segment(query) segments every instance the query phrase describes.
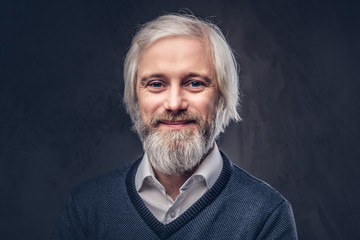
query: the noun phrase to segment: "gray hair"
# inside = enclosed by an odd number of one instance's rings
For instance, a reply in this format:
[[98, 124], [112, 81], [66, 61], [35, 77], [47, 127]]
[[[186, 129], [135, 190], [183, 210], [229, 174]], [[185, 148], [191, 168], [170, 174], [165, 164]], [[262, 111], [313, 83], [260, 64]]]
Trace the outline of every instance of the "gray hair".
[[231, 120], [237, 121], [241, 120], [237, 110], [239, 103], [238, 76], [238, 67], [232, 50], [221, 31], [217, 26], [207, 21], [201, 20], [192, 15], [167, 14], [159, 17], [143, 25], [139, 30], [134, 37], [130, 48], [125, 59], [124, 70], [124, 80], [125, 84], [124, 93], [124, 100], [128, 113], [135, 123], [139, 110], [137, 102], [136, 89], [137, 67], [141, 52], [153, 43], [161, 38], [175, 36], [188, 36], [198, 38], [209, 44], [216, 73], [216, 78], [219, 88], [220, 98], [217, 111], [222, 113], [217, 115], [218, 133], [223, 132], [225, 128]]

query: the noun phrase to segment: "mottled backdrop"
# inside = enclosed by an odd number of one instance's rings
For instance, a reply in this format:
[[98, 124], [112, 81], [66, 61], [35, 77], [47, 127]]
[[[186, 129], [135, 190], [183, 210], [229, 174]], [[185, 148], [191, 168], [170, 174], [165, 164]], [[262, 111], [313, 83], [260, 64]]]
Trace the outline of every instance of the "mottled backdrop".
[[117, 0], [99, 1], [35, 1], [3, 0], [0, 4], [0, 233], [0, 239], [49, 239], [53, 227], [71, 189], [81, 182], [133, 161], [141, 155], [142, 148], [135, 134], [130, 131], [131, 124], [122, 104], [123, 79], [122, 72], [123, 59], [137, 25], [166, 12], [177, 12], [182, 8], [189, 8], [198, 16], [207, 17], [219, 25], [227, 36], [241, 66], [242, 122], [231, 125], [219, 140], [219, 145], [234, 162], [254, 175], [266, 181], [292, 202], [300, 239], [360, 239], [360, 152], [359, 148], [360, 128], [360, 57], [359, 4], [348, 1], [284, 0], [262, 1], [258, 0], [214, 1], [179, 0], [173, 1], [123, 1]]

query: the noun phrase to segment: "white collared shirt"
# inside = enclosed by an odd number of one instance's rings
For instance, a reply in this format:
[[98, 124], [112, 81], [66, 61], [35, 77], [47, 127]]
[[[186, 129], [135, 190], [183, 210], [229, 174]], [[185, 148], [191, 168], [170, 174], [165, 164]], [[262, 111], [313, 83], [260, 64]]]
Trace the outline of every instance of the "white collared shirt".
[[150, 211], [158, 220], [164, 224], [166, 224], [172, 221], [182, 214], [213, 186], [220, 174], [223, 165], [223, 161], [219, 150], [215, 142], [212, 150], [189, 179], [181, 186], [179, 195], [174, 201], [170, 196], [166, 194], [165, 189], [162, 185], [156, 178], [146, 153], [145, 154], [137, 170], [135, 178], [135, 186], [137, 191], [145, 204]]

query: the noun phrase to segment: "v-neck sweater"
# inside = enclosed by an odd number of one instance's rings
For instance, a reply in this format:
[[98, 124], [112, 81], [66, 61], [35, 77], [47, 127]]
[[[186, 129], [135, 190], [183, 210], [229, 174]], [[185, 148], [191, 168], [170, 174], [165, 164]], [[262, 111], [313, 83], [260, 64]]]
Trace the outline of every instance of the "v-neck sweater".
[[163, 224], [154, 217], [142, 201], [135, 188], [135, 175], [141, 159], [132, 164], [86, 182], [75, 188], [72, 192], [62, 214], [57, 222], [52, 239], [160, 239], [297, 239], [295, 223], [290, 203], [271, 187], [231, 163], [222, 152], [223, 162], [223, 168], [219, 177], [211, 189], [181, 215], [176, 219], [168, 224]]
[[216, 143], [215, 142], [213, 148], [201, 162], [194, 173], [190, 176], [180, 188], [179, 194], [174, 201], [166, 192], [165, 188], [158, 180], [153, 169], [146, 153], [144, 155], [137, 169], [135, 176], [135, 184], [136, 190], [146, 206], [157, 219], [164, 224], [169, 223], [175, 219], [187, 210], [191, 206], [213, 186], [220, 175], [223, 164], [223, 160]]

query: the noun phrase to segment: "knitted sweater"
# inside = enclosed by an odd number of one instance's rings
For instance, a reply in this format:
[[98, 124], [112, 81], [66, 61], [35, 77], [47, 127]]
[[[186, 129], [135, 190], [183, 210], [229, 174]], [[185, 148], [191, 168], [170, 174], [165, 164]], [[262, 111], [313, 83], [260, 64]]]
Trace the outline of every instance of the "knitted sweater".
[[91, 180], [75, 188], [72, 192], [65, 208], [56, 225], [52, 240], [63, 239], [69, 240], [80, 239], [157, 239], [297, 239], [296, 229], [291, 206], [281, 195], [265, 183], [255, 178], [231, 163], [223, 153], [222, 155], [224, 162], [222, 171], [214, 186], [193, 205], [175, 220], [165, 225], [158, 221], [145, 206], [135, 188], [135, 176], [140, 160], [130, 165]]

